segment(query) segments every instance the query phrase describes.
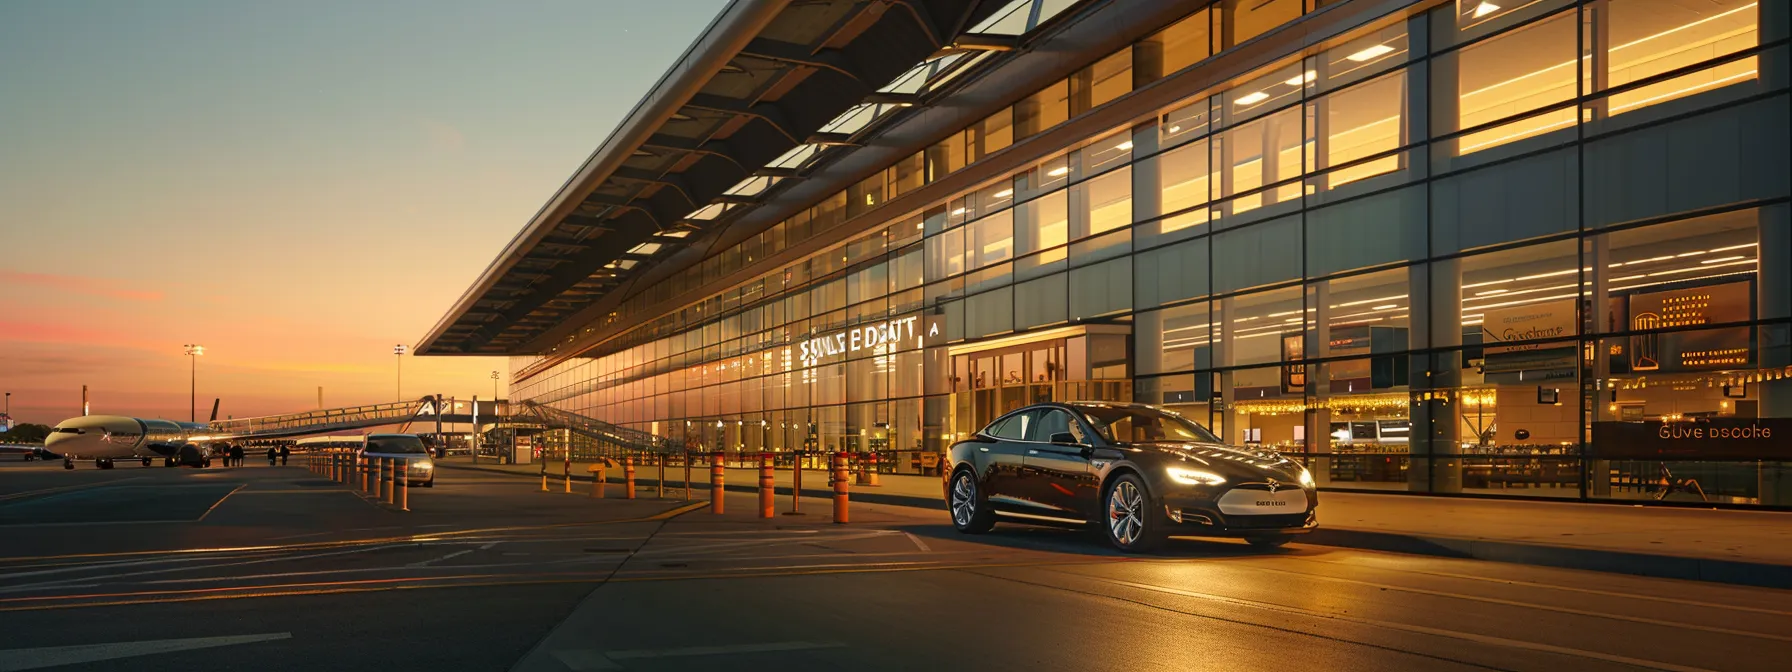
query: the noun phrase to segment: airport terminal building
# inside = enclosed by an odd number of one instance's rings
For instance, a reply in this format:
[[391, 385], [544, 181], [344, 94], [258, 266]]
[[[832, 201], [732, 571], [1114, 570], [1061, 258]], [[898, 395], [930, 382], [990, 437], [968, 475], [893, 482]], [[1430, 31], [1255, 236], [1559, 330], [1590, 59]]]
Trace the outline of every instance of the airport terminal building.
[[510, 356], [509, 395], [718, 451], [804, 450], [878, 451], [897, 473], [928, 473], [945, 447], [1008, 410], [1040, 400], [1122, 400], [1160, 404], [1200, 420], [1232, 443], [1272, 448], [1309, 464], [1324, 489], [1792, 507], [1792, 3], [1776, 0], [845, 0], [738, 1], [731, 3], [423, 340], [419, 354]]

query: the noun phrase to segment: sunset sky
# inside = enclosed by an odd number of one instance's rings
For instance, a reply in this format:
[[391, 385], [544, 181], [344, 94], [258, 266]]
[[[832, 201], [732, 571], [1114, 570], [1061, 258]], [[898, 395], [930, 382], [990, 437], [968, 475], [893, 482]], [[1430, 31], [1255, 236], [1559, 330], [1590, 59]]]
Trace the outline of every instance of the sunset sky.
[[[223, 397], [221, 414], [242, 417], [314, 409], [319, 385], [328, 407], [395, 400], [395, 344], [414, 345], [723, 6], [721, 0], [317, 1], [300, 2], [61, 0], [0, 3], [0, 199], [0, 389], [11, 392], [14, 418], [48, 424], [79, 413], [81, 385], [90, 385], [94, 412], [184, 419], [188, 412], [188, 363], [182, 344], [203, 343], [197, 386], [202, 420], [213, 397]], [[507, 371], [504, 359], [403, 357], [403, 394], [491, 395], [491, 370]]]

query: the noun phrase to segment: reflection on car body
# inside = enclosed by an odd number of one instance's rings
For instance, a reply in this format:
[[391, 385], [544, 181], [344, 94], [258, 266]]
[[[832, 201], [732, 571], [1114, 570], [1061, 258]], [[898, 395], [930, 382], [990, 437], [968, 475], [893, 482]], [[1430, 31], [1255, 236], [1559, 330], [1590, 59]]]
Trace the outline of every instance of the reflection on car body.
[[1112, 545], [1129, 552], [1147, 551], [1172, 534], [1241, 537], [1255, 545], [1276, 546], [1316, 527], [1317, 491], [1307, 469], [1275, 452], [1227, 446], [1204, 427], [1174, 412], [1142, 404], [1073, 402], [1034, 404], [1006, 414], [948, 450], [944, 493], [956, 528], [965, 533], [984, 533], [999, 519], [1021, 522], [1099, 525]]

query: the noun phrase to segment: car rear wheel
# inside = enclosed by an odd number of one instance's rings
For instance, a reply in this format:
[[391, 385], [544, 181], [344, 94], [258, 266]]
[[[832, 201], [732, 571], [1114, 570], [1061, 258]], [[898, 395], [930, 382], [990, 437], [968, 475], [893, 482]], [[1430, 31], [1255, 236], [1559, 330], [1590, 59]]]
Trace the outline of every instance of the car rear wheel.
[[1109, 543], [1123, 552], [1140, 553], [1152, 550], [1161, 544], [1168, 535], [1168, 524], [1160, 507], [1155, 504], [1143, 479], [1133, 473], [1122, 473], [1109, 485], [1105, 499], [1104, 529]]
[[954, 474], [949, 491], [948, 503], [954, 526], [959, 532], [969, 534], [980, 534], [990, 530], [994, 523], [994, 513], [985, 496], [977, 486], [976, 479], [971, 469], [963, 469]]

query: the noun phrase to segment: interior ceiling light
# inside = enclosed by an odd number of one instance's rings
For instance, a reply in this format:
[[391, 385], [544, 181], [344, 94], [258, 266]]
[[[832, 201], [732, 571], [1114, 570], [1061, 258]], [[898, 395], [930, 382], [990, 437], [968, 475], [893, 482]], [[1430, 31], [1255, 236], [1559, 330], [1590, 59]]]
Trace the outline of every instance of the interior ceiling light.
[[1006, 198], [1012, 196], [1014, 192], [1013, 189], [1004, 189], [1004, 190], [997, 192], [993, 195], [996, 198]]
[[1068, 167], [1064, 166], [1060, 166], [1047, 172], [1047, 176], [1058, 177], [1066, 175], [1069, 171]]
[[1269, 95], [1261, 91], [1257, 91], [1240, 97], [1234, 103], [1238, 105], [1247, 105], [1259, 103], [1269, 98]]
[[961, 207], [953, 210], [950, 214], [953, 216], [957, 216], [962, 215], [966, 212], [966, 208]]
[[1478, 19], [1494, 12], [1499, 11], [1501, 7], [1490, 2], [1481, 2], [1473, 11], [1472, 17]]
[[1133, 148], [1134, 144], [1132, 141], [1128, 140], [1120, 143], [1115, 146], [1115, 149], [1122, 151], [1129, 151]]
[[1377, 44], [1364, 49], [1349, 55], [1346, 58], [1351, 61], [1360, 63], [1369, 61], [1395, 51], [1393, 47], [1388, 46], [1384, 44]]
[[1290, 86], [1300, 86], [1306, 83], [1313, 82], [1316, 78], [1316, 72], [1308, 69], [1304, 74], [1293, 77], [1283, 82]]

